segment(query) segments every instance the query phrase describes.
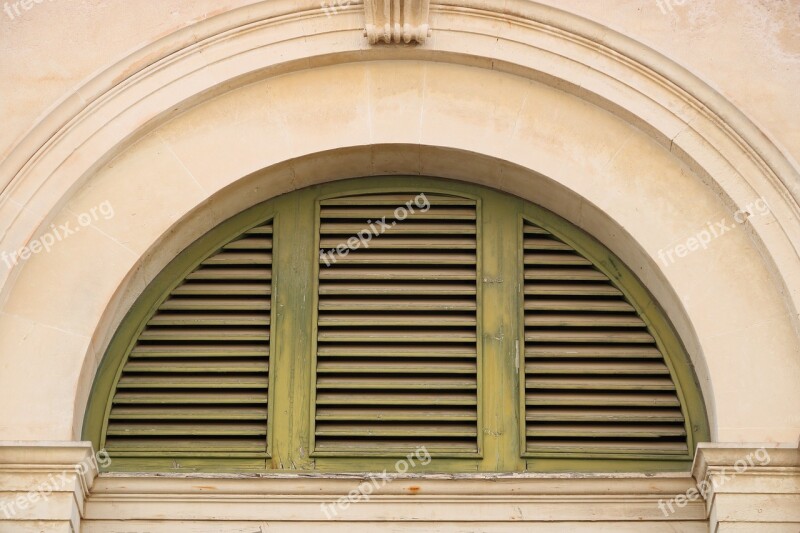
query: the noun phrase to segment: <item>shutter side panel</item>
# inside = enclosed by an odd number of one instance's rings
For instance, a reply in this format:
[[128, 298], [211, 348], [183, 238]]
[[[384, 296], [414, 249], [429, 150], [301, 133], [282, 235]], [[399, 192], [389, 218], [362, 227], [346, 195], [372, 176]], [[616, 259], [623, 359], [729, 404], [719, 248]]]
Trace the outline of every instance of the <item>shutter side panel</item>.
[[571, 247], [540, 227], [525, 221], [523, 231], [525, 357], [524, 368], [525, 440], [527, 453], [546, 455], [596, 455], [682, 457], [688, 453], [685, 422], [677, 392], [664, 358], [647, 326], [621, 292], [607, 276]]
[[[424, 211], [413, 203], [414, 195], [399, 193], [364, 195], [326, 200], [320, 203], [319, 249], [321, 254], [319, 272], [315, 399], [315, 453], [335, 455], [375, 455], [401, 453], [423, 445], [432, 453], [477, 453], [477, 416], [477, 212], [475, 200], [443, 195], [425, 195], [430, 207]], [[340, 255], [332, 251], [347, 244], [348, 239], [366, 231], [372, 234], [370, 241]], [[414, 211], [401, 221], [395, 217], [396, 209], [411, 201]]]
[[112, 403], [106, 434], [105, 447], [113, 457], [265, 457], [267, 450], [267, 431], [272, 263], [272, 224], [268, 223], [247, 231], [206, 259], [173, 290], [146, 324], [123, 367]]

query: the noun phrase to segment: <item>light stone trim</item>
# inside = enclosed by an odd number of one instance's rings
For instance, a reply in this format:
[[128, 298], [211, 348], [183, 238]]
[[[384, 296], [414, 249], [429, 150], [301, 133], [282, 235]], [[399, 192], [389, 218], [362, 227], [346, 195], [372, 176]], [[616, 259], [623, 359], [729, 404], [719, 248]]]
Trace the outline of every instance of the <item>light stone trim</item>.
[[[659, 509], [657, 501], [687, 490], [694, 482], [688, 474], [626, 475], [547, 475], [521, 474], [513, 475], [402, 475], [376, 490], [367, 501], [359, 501], [331, 516], [331, 521], [358, 522], [394, 522], [499, 523], [512, 522], [541, 523], [568, 521], [581, 522], [609, 521], [622, 523], [641, 520], [705, 524], [703, 502], [696, 502], [667, 519]], [[370, 478], [365, 475], [349, 475], [175, 476], [118, 475], [101, 475], [87, 504], [86, 521], [130, 520], [154, 520], [161, 516], [180, 521], [203, 521], [208, 520], [277, 522], [329, 520], [320, 505], [334, 503]]]
[[[12, 520], [0, 518], [0, 530], [11, 533], [40, 531], [44, 523], [48, 532], [158, 533], [172, 531], [202, 532], [287, 531], [301, 527], [324, 527], [326, 531], [364, 531], [402, 520], [404, 531], [456, 531], [471, 527], [489, 531], [512, 531], [524, 524], [526, 531], [625, 531], [742, 532], [795, 532], [800, 524], [800, 449], [794, 444], [700, 444], [692, 474], [514, 474], [398, 475], [370, 495], [370, 499], [354, 503], [329, 520], [319, 505], [339, 500], [370, 477], [364, 474], [98, 474], [93, 468], [64, 490]], [[51, 473], [70, 472], [94, 454], [89, 442], [13, 442], [0, 442], [0, 498], [25, 494]], [[707, 501], [695, 498], [666, 516], [658, 503], [682, 495], [704, 480], [714, 485]], [[729, 476], [738, 461], [763, 449], [770, 454], [769, 465], [757, 465]], [[726, 475], [730, 478], [714, 484], [714, 480]]]
[[[98, 473], [92, 460], [94, 453], [90, 442], [60, 442], [0, 441], [0, 502], [15, 506], [11, 508], [0, 505], [0, 531], [11, 533], [33, 531], [44, 531], [56, 533], [81, 532], [81, 518], [85, 513], [85, 503]], [[55, 489], [45, 498], [36, 489], [44, 486]], [[19, 499], [23, 501], [23, 505], [12, 504]]]
[[[709, 496], [705, 502], [709, 523], [709, 529], [712, 533], [755, 532], [800, 532], [800, 448], [797, 444], [757, 443], [702, 443], [698, 448], [693, 467], [693, 477], [710, 488]], [[770, 460], [764, 464], [746, 459], [757, 455], [762, 450], [768, 454]]]
[[428, 22], [430, 5], [428, 0], [364, 0], [365, 14], [365, 33], [370, 44], [375, 44], [379, 42], [390, 43], [410, 43], [414, 41], [423, 45], [430, 34], [430, 27]]

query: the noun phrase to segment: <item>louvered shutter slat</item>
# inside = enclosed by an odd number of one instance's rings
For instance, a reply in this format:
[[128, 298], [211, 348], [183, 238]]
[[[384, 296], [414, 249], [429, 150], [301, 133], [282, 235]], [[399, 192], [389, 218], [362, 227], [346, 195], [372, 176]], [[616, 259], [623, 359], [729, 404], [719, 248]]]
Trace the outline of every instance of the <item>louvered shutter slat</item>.
[[[445, 391], [438, 393], [425, 393], [412, 390], [408, 391], [398, 390], [394, 392], [367, 392], [359, 391], [358, 395], [348, 391], [330, 392], [323, 389], [318, 391], [316, 401], [318, 405], [333, 405], [338, 406], [361, 405], [384, 406], [433, 406], [452, 405], [475, 406], [477, 402], [476, 396], [473, 392]], [[380, 419], [380, 413], [377, 409], [373, 411], [374, 419]]]
[[252, 311], [269, 311], [271, 307], [271, 303], [269, 298], [221, 298], [170, 298], [161, 305], [160, 310], [165, 311], [171, 310], [178, 311], [225, 311], [229, 310]]
[[269, 326], [271, 317], [264, 315], [225, 313], [159, 313], [150, 320], [149, 325], [154, 326], [261, 326]]
[[368, 246], [349, 251], [346, 256], [334, 255], [320, 257], [316, 383], [315, 450], [325, 453], [369, 454], [405, 453], [422, 444], [432, 453], [473, 453], [477, 451], [477, 212], [474, 200], [442, 195], [426, 195], [431, 207], [425, 213], [418, 208], [403, 221], [394, 219], [395, 210], [415, 197], [401, 193], [370, 195], [324, 200], [320, 206], [320, 253], [327, 254], [385, 215], [389, 230], [373, 236]]
[[550, 408], [532, 408], [527, 409], [526, 416], [527, 421], [534, 421], [567, 422], [571, 421], [592, 422], [675, 422], [682, 423], [683, 415], [679, 409], [627, 409], [623, 411], [611, 409], [593, 408], [568, 409]]
[[[441, 235], [443, 228], [446, 228], [448, 235], [474, 235], [475, 231], [475, 225], [471, 222], [457, 222], [451, 221], [445, 225], [443, 222], [435, 223], [406, 220], [400, 225], [395, 225], [391, 230], [391, 235], [400, 236], [411, 234], [416, 235]], [[361, 230], [365, 229], [363, 223], [339, 222], [323, 222], [320, 226], [320, 235], [355, 235]]]
[[267, 358], [269, 355], [269, 347], [262, 344], [235, 344], [237, 345], [213, 346], [208, 345], [164, 346], [145, 346], [139, 345], [135, 347], [131, 354], [131, 359], [139, 358], [182, 357], [190, 358], [197, 357], [262, 357]]
[[[380, 421], [442, 421], [461, 420], [474, 422], [478, 419], [476, 413], [457, 409], [450, 409], [437, 406], [422, 409], [386, 408], [376, 415]], [[376, 419], [375, 409], [351, 407], [330, 408], [320, 407], [316, 413], [317, 420], [352, 421], [372, 421]]]
[[139, 420], [143, 421], [156, 420], [254, 420], [262, 421], [267, 415], [267, 409], [237, 407], [219, 408], [199, 408], [191, 407], [173, 408], [167, 411], [159, 408], [145, 407], [116, 407], [110, 418], [118, 420]]
[[[223, 394], [215, 393], [179, 392], [166, 392], [155, 390], [148, 392], [128, 392], [122, 391], [116, 394], [114, 400], [115, 405], [195, 405], [217, 404], [234, 405], [267, 404], [269, 395], [257, 391], [245, 392], [227, 392]], [[166, 416], [172, 412], [173, 407], [163, 411]], [[112, 408], [111, 417], [115, 415], [115, 409]]]
[[387, 373], [398, 374], [441, 373], [464, 374], [474, 374], [478, 368], [475, 363], [464, 362], [436, 361], [414, 359], [413, 361], [396, 362], [392, 361], [371, 361], [369, 365], [365, 365], [357, 360], [344, 360], [322, 361], [318, 363], [317, 373]]
[[204, 260], [175, 287], [149, 320], [140, 334], [123, 368], [112, 403], [105, 444], [112, 456], [131, 457], [265, 457], [266, 451], [271, 293], [272, 225], [265, 224], [244, 232]]
[[638, 391], [630, 393], [610, 391], [601, 389], [590, 393], [583, 391], [574, 391], [568, 390], [562, 391], [528, 389], [525, 399], [526, 405], [533, 406], [583, 406], [587, 407], [602, 406], [671, 407], [680, 406], [678, 399], [673, 393], [642, 393]]
[[365, 310], [374, 311], [378, 310], [411, 311], [475, 311], [477, 307], [475, 298], [455, 298], [441, 299], [437, 298], [411, 299], [402, 297], [394, 298], [389, 301], [385, 299], [357, 297], [359, 298], [328, 298], [319, 301], [319, 311], [339, 310], [344, 311], [361, 311]]
[[660, 351], [646, 324], [623, 294], [605, 274], [570, 246], [547, 231], [526, 221], [523, 227], [524, 261], [525, 417], [526, 450], [538, 454], [653, 456], [680, 456], [688, 452], [684, 417], [674, 383]]
[[[398, 348], [390, 344], [383, 345], [327, 345], [318, 347], [319, 356], [356, 358], [363, 357], [396, 357]], [[437, 345], [430, 344], [421, 346], [403, 346], [403, 364], [414, 362], [408, 358], [429, 357], [436, 357], [467, 358], [472, 362], [471, 357], [475, 352], [469, 347], [446, 345]]]
[[[476, 262], [476, 254], [460, 251], [456, 253], [448, 253], [426, 252], [419, 250], [414, 250], [410, 252], [392, 252], [369, 249], [362, 249], [347, 254], [336, 256], [336, 265], [420, 265], [424, 266], [447, 265], [453, 265], [474, 266]], [[325, 258], [320, 257], [320, 263], [326, 268]], [[347, 241], [339, 241], [343, 243]]]

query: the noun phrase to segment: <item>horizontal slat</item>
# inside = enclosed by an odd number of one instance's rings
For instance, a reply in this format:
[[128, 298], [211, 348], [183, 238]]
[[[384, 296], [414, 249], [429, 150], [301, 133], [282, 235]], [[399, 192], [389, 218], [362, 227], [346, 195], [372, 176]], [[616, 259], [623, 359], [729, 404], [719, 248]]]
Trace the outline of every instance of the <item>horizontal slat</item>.
[[621, 296], [622, 294], [617, 288], [609, 284], [591, 283], [567, 283], [545, 282], [525, 283], [524, 291], [525, 295], [536, 296], [550, 296], [554, 295], [569, 296]]
[[427, 389], [454, 390], [472, 390], [477, 388], [476, 380], [464, 377], [441, 377], [399, 376], [391, 378], [359, 377], [338, 377], [323, 375], [317, 377], [317, 389], [347, 389], [351, 392], [366, 390], [378, 390], [382, 389], [389, 390]]
[[568, 245], [554, 239], [545, 237], [539, 237], [525, 236], [523, 243], [524, 250], [539, 250], [548, 251], [552, 250], [563, 251], [569, 251], [574, 253], [573, 249]]
[[437, 438], [448, 437], [477, 437], [477, 431], [474, 425], [436, 424], [417, 423], [413, 424], [390, 424], [386, 423], [374, 424], [357, 424], [323, 423], [317, 425], [315, 433], [317, 436], [330, 437], [429, 437]]
[[272, 265], [272, 254], [268, 252], [236, 252], [228, 251], [226, 252], [217, 254], [205, 260], [200, 264], [209, 266], [224, 265]]
[[316, 402], [320, 405], [364, 405], [375, 406], [379, 405], [394, 406], [412, 406], [416, 405], [437, 406], [458, 405], [473, 406], [477, 404], [477, 398], [475, 392], [452, 392], [448, 390], [442, 393], [429, 393], [417, 392], [412, 394], [399, 392], [369, 393], [360, 392], [356, 396], [349, 391], [335, 392], [327, 392], [323, 390], [317, 393]]
[[628, 407], [679, 407], [680, 404], [675, 394], [664, 394], [641, 392], [617, 393], [601, 391], [597, 393], [575, 392], [546, 392], [540, 391], [534, 392], [526, 391], [525, 398], [526, 405], [533, 406], [589, 406], [610, 407], [615, 406]]
[[266, 404], [268, 400], [268, 395], [265, 387], [263, 392], [233, 392], [229, 391], [224, 394], [191, 391], [179, 392], [129, 392], [121, 391], [116, 394], [113, 400], [113, 404], [128, 405], [175, 405], [179, 404], [194, 405], [208, 405], [212, 404], [237, 405]]
[[554, 389], [577, 390], [601, 390], [605, 391], [618, 390], [645, 391], [674, 390], [674, 385], [669, 378], [636, 377], [628, 378], [611, 378], [594, 376], [583, 378], [573, 376], [567, 377], [530, 377], [526, 378], [526, 389]]
[[525, 338], [526, 342], [550, 343], [562, 342], [577, 343], [651, 343], [655, 341], [649, 333], [642, 331], [585, 330], [544, 330], [530, 329], [525, 331]]
[[266, 224], [268, 225], [259, 226], [251, 229], [243, 233], [246, 235], [273, 235], [273, 228], [272, 224]]
[[406, 440], [372, 439], [341, 439], [337, 438], [321, 439], [314, 444], [317, 452], [349, 452], [353, 454], [378, 454], [382, 455], [391, 454], [407, 454], [423, 446], [429, 454], [444, 453], [473, 453], [477, 451], [477, 445], [473, 439], [466, 440], [446, 440], [442, 441], [421, 437], [411, 438]]
[[589, 266], [593, 265], [590, 261], [574, 253], [548, 253], [544, 252], [534, 253], [530, 252], [524, 254], [524, 264], [527, 266], [544, 265]]
[[171, 346], [151, 345], [139, 345], [134, 348], [131, 355], [132, 358], [170, 357], [184, 357], [188, 358], [201, 357], [265, 357], [269, 356], [269, 350], [268, 346], [264, 344], [258, 345], [248, 345], [244, 344], [230, 345], [212, 345], [175, 345]]
[[395, 265], [399, 264], [410, 265], [473, 265], [477, 262], [475, 253], [463, 252], [444, 253], [436, 252], [418, 252], [413, 253], [385, 252], [360, 249], [347, 254], [333, 253], [319, 259], [321, 267], [328, 262], [335, 266], [355, 264], [384, 265]]
[[144, 437], [177, 436], [251, 436], [266, 435], [266, 425], [254, 423], [211, 423], [175, 424], [151, 423], [113, 423], [108, 425], [107, 434], [111, 436]]
[[598, 375], [610, 374], [615, 375], [626, 375], [630, 374], [641, 375], [669, 375], [669, 369], [660, 361], [640, 362], [584, 362], [576, 363], [569, 360], [561, 362], [543, 362], [529, 363], [525, 365], [525, 371], [527, 375], [538, 374], [565, 374]]
[[[443, 249], [462, 250], [475, 250], [477, 246], [475, 238], [428, 235], [422, 238], [400, 237], [386, 235], [373, 238], [368, 244], [369, 249], [431, 250]], [[347, 246], [347, 240], [355, 237], [352, 236], [344, 237], [328, 237], [320, 240], [320, 248], [324, 250], [330, 250], [342, 245]]]
[[524, 320], [525, 326], [540, 327], [637, 327], [642, 328], [646, 327], [645, 323], [637, 315], [619, 314], [566, 314], [544, 313], [530, 313], [526, 315]]
[[662, 437], [676, 437], [685, 436], [685, 429], [679, 425], [657, 424], [642, 425], [638, 424], [535, 424], [528, 426], [526, 433], [528, 437], [561, 437], [565, 438], [573, 437], [610, 438], [633, 438], [654, 439]]
[[123, 407], [115, 406], [110, 413], [110, 420], [183, 420], [187, 421], [218, 420], [267, 420], [268, 408], [239, 407], [239, 406], [225, 408], [213, 407], [178, 407], [174, 406], [166, 407]]
[[439, 345], [417, 346], [405, 344], [400, 346], [396, 345], [324, 345], [318, 347], [318, 355], [322, 357], [411, 357], [439, 358], [446, 357], [450, 358], [465, 357], [476, 357], [478, 351], [474, 345], [456, 346]]
[[246, 250], [250, 249], [255, 250], [269, 250], [272, 248], [273, 242], [271, 238], [263, 237], [257, 237], [253, 236], [251, 237], [247, 237], [234, 241], [223, 246], [223, 250]]
[[172, 296], [224, 296], [228, 297], [237, 296], [262, 296], [271, 294], [271, 287], [269, 283], [242, 283], [228, 282], [210, 283], [193, 281], [189, 281], [176, 288], [172, 292]]
[[525, 311], [551, 311], [555, 312], [564, 311], [595, 312], [633, 312], [634, 308], [629, 304], [621, 299], [597, 300], [565, 298], [561, 299], [546, 298], [526, 298], [524, 304]]
[[525, 358], [636, 358], [663, 359], [660, 351], [654, 346], [594, 345], [554, 345], [556, 346], [538, 344], [525, 346]]
[[550, 235], [549, 232], [539, 227], [526, 222], [523, 227], [523, 233], [526, 235]]
[[432, 330], [427, 329], [413, 330], [370, 329], [366, 328], [358, 329], [353, 328], [341, 330], [319, 330], [318, 337], [318, 342], [368, 342], [401, 343], [407, 342], [420, 343], [428, 342], [433, 343], [440, 343], [475, 342], [477, 337], [474, 329]]
[[382, 408], [378, 410], [368, 407], [361, 408], [339, 407], [319, 407], [316, 411], [316, 420], [321, 421], [451, 421], [477, 421], [477, 412], [473, 409], [464, 409], [437, 407], [427, 407], [412, 409]]
[[644, 441], [603, 441], [596, 438], [589, 441], [553, 440], [534, 441], [528, 440], [527, 451], [534, 453], [548, 453], [557, 452], [564, 453], [609, 454], [613, 453], [630, 454], [664, 454], [681, 455], [687, 453], [688, 449], [684, 442]]
[[554, 280], [577, 281], [607, 281], [608, 279], [602, 272], [598, 271], [591, 267], [562, 267], [558, 268], [536, 267], [529, 267], [524, 270], [524, 276], [525, 280]]
[[320, 296], [333, 295], [352, 295], [356, 296], [369, 295], [404, 296], [412, 295], [451, 296], [475, 295], [477, 291], [475, 284], [453, 283], [386, 283], [364, 282], [362, 283], [320, 283], [319, 292]]
[[268, 372], [268, 361], [253, 359], [242, 361], [184, 361], [148, 359], [147, 360], [129, 361], [125, 367], [125, 372], [170, 373], [228, 373], [232, 372], [247, 373]]
[[449, 195], [427, 194], [423, 197], [418, 197], [418, 193], [391, 193], [389, 194], [377, 194], [355, 195], [345, 197], [326, 199], [320, 201], [320, 207], [335, 206], [364, 206], [383, 205], [397, 207], [404, 206], [411, 201], [411, 206], [418, 210], [416, 203], [421, 200], [424, 208], [426, 202], [430, 205], [435, 206], [444, 205], [467, 206], [474, 206], [477, 202], [472, 199]]
[[365, 230], [373, 233], [373, 238], [383, 234], [400, 235], [407, 235], [411, 234], [418, 235], [475, 235], [477, 231], [475, 223], [466, 221], [458, 222], [443, 221], [439, 222], [425, 222], [404, 220], [403, 223], [390, 228], [385, 228], [374, 222], [374, 230], [367, 224], [359, 222], [321, 222], [320, 227], [320, 235], [344, 235], [351, 236]]
[[186, 388], [219, 389], [259, 388], [266, 389], [269, 381], [267, 376], [255, 376], [251, 375], [237, 376], [215, 376], [211, 377], [199, 376], [184, 376], [179, 380], [169, 376], [148, 376], [144, 377], [123, 375], [117, 384], [118, 388], [140, 388], [163, 389], [168, 388], [181, 389]]
[[150, 438], [110, 437], [106, 442], [105, 448], [112, 454], [128, 451], [133, 452], [140, 451], [149, 456], [151, 455], [164, 456], [168, 452], [190, 452], [194, 453], [208, 451], [223, 453], [227, 456], [233, 453], [243, 453], [264, 454], [266, 450], [266, 442], [262, 435], [248, 439], [224, 438], [200, 438], [196, 437], [188, 438]]
[[226, 267], [203, 267], [189, 274], [186, 279], [192, 281], [220, 280], [251, 281], [255, 280], [260, 281], [270, 280], [272, 276], [272, 271], [268, 268], [248, 268]]
[[371, 360], [367, 362], [342, 360], [335, 360], [329, 361], [318, 361], [317, 372], [322, 374], [329, 373], [389, 373], [400, 375], [417, 373], [422, 374], [475, 374], [477, 370], [477, 362], [463, 362], [459, 360], [443, 361], [425, 361], [418, 363], [411, 361], [375, 361]]
[[409, 327], [407, 326], [428, 327], [434, 325], [438, 327], [451, 326], [476, 326], [477, 320], [474, 315], [446, 314], [419, 313], [413, 314], [338, 314], [331, 313], [319, 315], [318, 326], [361, 326], [368, 325], [372, 327], [379, 326]]
[[159, 313], [153, 317], [148, 322], [148, 326], [265, 326], [269, 326], [270, 322], [270, 315], [267, 313], [222, 313], [218, 312], [210, 313], [199, 313], [183, 312], [179, 313], [171, 312]]
[[474, 298], [438, 298], [434, 299], [388, 298], [372, 298], [368, 297], [348, 298], [322, 297], [319, 301], [319, 312], [328, 311], [390, 311], [394, 312], [407, 311], [475, 311], [477, 307]]
[[[395, 220], [395, 208], [380, 206], [373, 207], [331, 206], [320, 209], [320, 219], [324, 221], [339, 219], [370, 219], [374, 222], [385, 217], [388, 224], [402, 224], [403, 221]], [[475, 209], [470, 207], [455, 207], [435, 206], [424, 212], [417, 208], [413, 213], [407, 210], [399, 213], [408, 215], [404, 220], [476, 220], [476, 214]]]
[[337, 265], [335, 268], [321, 268], [319, 274], [320, 280], [416, 280], [420, 281], [433, 280], [451, 281], [456, 280], [476, 280], [477, 275], [474, 268], [431, 268], [417, 267], [403, 268], [399, 267], [383, 268], [374, 266], [362, 267], [341, 267]]
[[265, 342], [269, 340], [269, 330], [265, 328], [261, 329], [247, 328], [209, 328], [205, 327], [193, 328], [171, 327], [149, 327], [140, 334], [139, 341], [168, 341], [173, 342], [228, 341]]
[[163, 311], [173, 310], [178, 311], [220, 311], [224, 310], [245, 311], [270, 311], [270, 298], [206, 298], [182, 297], [180, 298], [170, 298], [163, 303], [159, 309]]
[[559, 422], [666, 422], [684, 423], [684, 417], [679, 409], [668, 409], [650, 408], [646, 409], [628, 408], [584, 408], [554, 407], [538, 408], [528, 407], [525, 412], [526, 420], [530, 422], [538, 421]]

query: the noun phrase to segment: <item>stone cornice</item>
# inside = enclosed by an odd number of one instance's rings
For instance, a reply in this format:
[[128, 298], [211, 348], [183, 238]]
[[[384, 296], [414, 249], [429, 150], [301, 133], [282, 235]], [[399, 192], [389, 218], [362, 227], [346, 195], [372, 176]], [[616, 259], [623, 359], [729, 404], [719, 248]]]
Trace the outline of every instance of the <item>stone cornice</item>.
[[[75, 473], [79, 482], [81, 492], [83, 497], [88, 496], [98, 471], [91, 442], [86, 441], [76, 442], [54, 441], [50, 442], [36, 441], [0, 441], [0, 474], [6, 473], [13, 474], [57, 475], [61, 473]], [[77, 465], [85, 465], [84, 468], [76, 469]]]

